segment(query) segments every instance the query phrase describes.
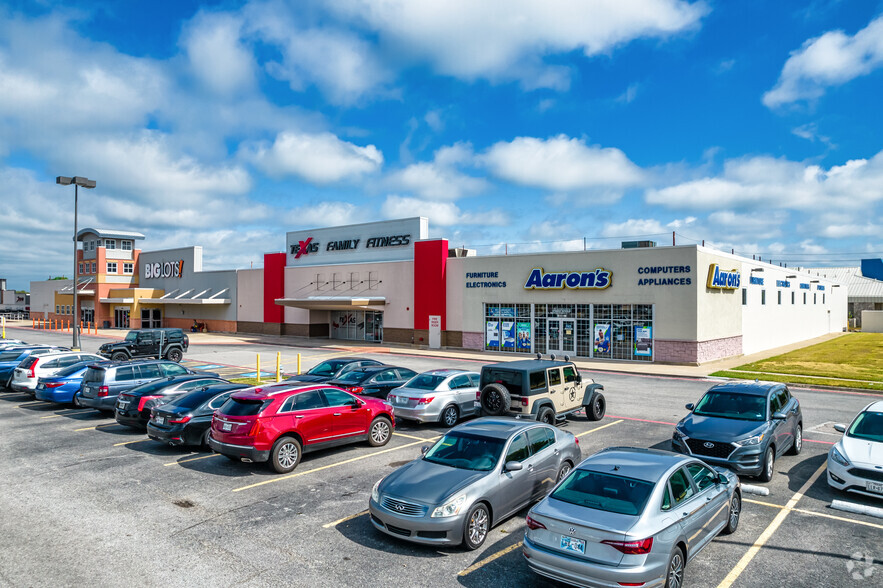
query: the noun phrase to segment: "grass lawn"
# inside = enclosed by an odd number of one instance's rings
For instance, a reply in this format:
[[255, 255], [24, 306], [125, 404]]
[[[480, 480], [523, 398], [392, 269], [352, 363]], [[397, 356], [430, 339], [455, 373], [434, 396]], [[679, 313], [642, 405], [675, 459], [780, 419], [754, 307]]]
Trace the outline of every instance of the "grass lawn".
[[[757, 378], [767, 380], [834, 386], [839, 386], [883, 390], [883, 333], [849, 333], [835, 339], [812, 346], [712, 374], [716, 376], [752, 379]], [[769, 374], [788, 374], [789, 376], [774, 376]], [[815, 378], [800, 378], [800, 376], [815, 376]], [[848, 380], [861, 380], [865, 382], [852, 382]]]

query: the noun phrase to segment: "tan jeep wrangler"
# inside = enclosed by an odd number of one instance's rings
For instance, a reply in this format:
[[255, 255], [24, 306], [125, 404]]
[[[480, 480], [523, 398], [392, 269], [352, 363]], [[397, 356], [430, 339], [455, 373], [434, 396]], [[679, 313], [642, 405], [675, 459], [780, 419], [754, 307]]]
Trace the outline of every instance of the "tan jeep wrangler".
[[565, 356], [564, 361], [557, 361], [553, 354], [549, 360], [543, 360], [539, 354], [536, 359], [497, 363], [483, 366], [481, 370], [480, 389], [476, 396], [476, 408], [480, 408], [482, 415], [497, 416], [503, 415], [527, 417], [550, 424], [584, 408], [588, 420], [600, 420], [606, 412], [606, 401], [602, 393], [603, 387], [589, 378], [583, 379], [575, 365]]

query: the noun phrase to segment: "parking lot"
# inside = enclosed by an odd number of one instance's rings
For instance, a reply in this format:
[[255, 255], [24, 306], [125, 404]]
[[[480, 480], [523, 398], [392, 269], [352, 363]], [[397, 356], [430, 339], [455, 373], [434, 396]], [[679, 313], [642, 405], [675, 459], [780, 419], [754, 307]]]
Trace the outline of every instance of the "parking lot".
[[[380, 478], [413, 459], [444, 430], [438, 426], [399, 423], [391, 443], [378, 449], [361, 444], [308, 454], [293, 473], [279, 476], [263, 465], [233, 462], [221, 456], [172, 448], [150, 440], [97, 411], [65, 409], [8, 391], [0, 394], [0, 451], [2, 455], [0, 538], [0, 585], [22, 586], [53, 584], [134, 585], [236, 585], [357, 586], [554, 586], [529, 571], [519, 551], [526, 511], [494, 527], [486, 543], [474, 553], [460, 548], [437, 549], [405, 543], [375, 531], [365, 514], [372, 485]], [[742, 483], [769, 487], [769, 496], [745, 495], [743, 516], [737, 533], [717, 539], [687, 565], [686, 584], [690, 586], [829, 586], [878, 585], [883, 574], [883, 520], [830, 509], [834, 498], [881, 507], [883, 501], [836, 494], [825, 483], [825, 455], [837, 437], [831, 425], [848, 421], [877, 395], [793, 388], [802, 405], [806, 441], [802, 454], [778, 459], [774, 480], [764, 485], [747, 478]], [[579, 437], [583, 457], [608, 446], [622, 445], [668, 449], [673, 425], [685, 412], [684, 403], [695, 402], [712, 383], [702, 380], [582, 371], [605, 386], [609, 414], [598, 423], [579, 415], [562, 425]], [[233, 366], [252, 371], [257, 346], [192, 346], [185, 360], [191, 365]], [[370, 354], [381, 361], [422, 370], [432, 367], [480, 368], [480, 361]], [[286, 355], [303, 352], [304, 369], [333, 354], [333, 349], [282, 349]], [[68, 335], [33, 334], [24, 330], [10, 334], [32, 341], [70, 344]], [[83, 349], [93, 351], [102, 340], [84, 337]], [[266, 347], [268, 357], [280, 348]]]

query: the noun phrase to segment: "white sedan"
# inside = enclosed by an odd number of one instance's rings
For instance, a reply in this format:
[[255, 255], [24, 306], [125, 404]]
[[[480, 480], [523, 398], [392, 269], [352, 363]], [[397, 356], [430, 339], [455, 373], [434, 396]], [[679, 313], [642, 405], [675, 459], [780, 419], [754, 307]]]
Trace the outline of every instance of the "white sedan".
[[852, 492], [883, 499], [883, 401], [878, 401], [868, 405], [859, 413], [848, 427], [841, 424], [835, 425], [835, 429], [844, 434], [840, 441], [833, 446], [829, 452], [827, 462], [827, 478], [830, 486], [839, 490]]

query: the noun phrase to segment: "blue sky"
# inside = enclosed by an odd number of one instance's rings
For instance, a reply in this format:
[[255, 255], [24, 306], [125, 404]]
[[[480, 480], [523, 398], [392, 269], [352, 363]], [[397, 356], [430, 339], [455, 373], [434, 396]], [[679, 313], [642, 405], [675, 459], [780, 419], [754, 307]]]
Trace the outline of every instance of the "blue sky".
[[0, 208], [0, 274], [16, 289], [51, 275], [68, 274], [73, 195], [53, 182], [56, 175], [83, 175], [97, 180], [98, 188], [81, 194], [80, 225], [143, 231], [147, 250], [200, 244], [209, 269], [260, 266], [263, 252], [283, 250], [285, 231], [418, 215], [429, 216], [432, 234], [485, 253], [579, 249], [617, 247], [624, 237], [697, 242], [793, 265], [857, 265], [859, 258], [883, 256], [883, 119], [883, 3], [838, 0], [799, 2], [648, 0], [323, 1], [179, 2], [7, 2], [0, 6]]

